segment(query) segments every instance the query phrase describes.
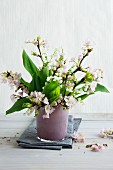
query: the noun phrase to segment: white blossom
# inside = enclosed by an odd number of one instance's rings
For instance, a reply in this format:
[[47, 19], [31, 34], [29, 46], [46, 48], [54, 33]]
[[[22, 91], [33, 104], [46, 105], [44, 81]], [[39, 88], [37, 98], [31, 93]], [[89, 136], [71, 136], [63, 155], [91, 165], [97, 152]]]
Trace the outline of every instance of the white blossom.
[[14, 104], [17, 100], [17, 99], [15, 95], [13, 93], [10, 97], [11, 100]]
[[45, 105], [45, 110], [46, 114], [50, 114], [55, 110], [52, 106], [48, 105]]
[[48, 98], [46, 96], [43, 101], [43, 103], [48, 105], [49, 103]]
[[90, 87], [93, 92], [94, 92], [97, 85], [97, 82], [93, 81], [92, 83], [91, 81]]
[[65, 96], [64, 99], [66, 103], [67, 106], [70, 107], [71, 107], [76, 104], [76, 101], [74, 97], [72, 96]]

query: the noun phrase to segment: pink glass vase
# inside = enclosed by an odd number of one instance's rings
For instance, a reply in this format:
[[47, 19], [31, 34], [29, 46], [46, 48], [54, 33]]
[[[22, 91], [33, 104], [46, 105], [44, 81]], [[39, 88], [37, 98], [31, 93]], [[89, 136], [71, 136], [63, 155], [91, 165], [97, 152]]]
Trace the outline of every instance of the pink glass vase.
[[52, 114], [51, 113], [49, 118], [44, 118], [42, 117], [45, 111], [44, 109], [40, 109], [40, 111], [37, 117], [36, 116], [37, 129], [38, 137], [43, 139], [50, 140], [60, 140], [66, 137], [67, 133], [68, 119], [68, 110], [63, 110], [63, 108], [64, 107], [60, 106], [55, 109], [55, 110]]

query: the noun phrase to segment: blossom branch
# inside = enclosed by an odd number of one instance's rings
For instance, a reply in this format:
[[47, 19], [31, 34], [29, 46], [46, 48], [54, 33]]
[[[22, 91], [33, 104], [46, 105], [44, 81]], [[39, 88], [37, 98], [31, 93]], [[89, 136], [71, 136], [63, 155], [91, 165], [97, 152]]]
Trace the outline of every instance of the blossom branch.
[[42, 57], [40, 46], [39, 39], [37, 36], [37, 44], [38, 42], [37, 47], [40, 55], [38, 55], [41, 59]]
[[78, 71], [82, 71], [81, 65], [83, 61], [89, 54], [93, 49], [92, 47], [91, 49], [87, 49], [87, 53], [84, 55], [83, 56], [83, 57], [80, 61], [78, 67], [70, 74], [72, 75]]

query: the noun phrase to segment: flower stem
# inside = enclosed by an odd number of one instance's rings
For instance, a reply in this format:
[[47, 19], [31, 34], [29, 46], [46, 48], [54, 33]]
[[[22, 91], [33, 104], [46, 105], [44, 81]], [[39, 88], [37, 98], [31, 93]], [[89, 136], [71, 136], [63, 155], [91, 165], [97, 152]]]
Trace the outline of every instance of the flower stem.
[[42, 56], [40, 47], [39, 40], [37, 40], [38, 44], [37, 45], [38, 50], [40, 55], [39, 55], [42, 59]]

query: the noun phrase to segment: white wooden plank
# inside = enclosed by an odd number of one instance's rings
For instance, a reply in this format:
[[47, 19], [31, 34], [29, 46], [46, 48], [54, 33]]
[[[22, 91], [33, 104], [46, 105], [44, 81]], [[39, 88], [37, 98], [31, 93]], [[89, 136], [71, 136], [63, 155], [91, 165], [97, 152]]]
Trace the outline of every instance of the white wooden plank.
[[[16, 122], [15, 122], [11, 120], [4, 121], [6, 120], [4, 120], [0, 121], [0, 137], [5, 137], [3, 136], [10, 137], [14, 137], [15, 135], [18, 136], [22, 133], [33, 120], [32, 118], [31, 120], [28, 121], [30, 122], [23, 121], [23, 122], [19, 120]], [[88, 138], [93, 137], [93, 138], [97, 138], [99, 133], [102, 128], [107, 128], [105, 129], [112, 128], [113, 128], [113, 121], [82, 121], [79, 127], [78, 131], [85, 134]], [[20, 134], [17, 134], [18, 133]]]
[[[83, 119], [84, 120], [113, 120], [113, 113], [75, 113], [72, 111], [71, 111], [68, 113], [73, 115], [73, 116], [78, 118], [79, 117]], [[0, 113], [0, 120], [20, 120], [18, 119], [23, 120], [27, 120], [25, 121], [29, 120], [29, 119], [34, 117], [34, 115], [32, 114], [28, 116], [27, 114], [26, 116], [24, 112], [18, 112], [16, 113], [16, 112], [10, 115], [5, 115], [5, 113]]]
[[[17, 120], [16, 122], [12, 120], [0, 120], [0, 129], [11, 128], [22, 128], [29, 125], [35, 118], [30, 118], [29, 121], [21, 120]], [[99, 121], [101, 120], [95, 121], [90, 121], [84, 120], [86, 121], [82, 121], [80, 125], [80, 128], [95, 128], [93, 129], [98, 128], [112, 128], [113, 126], [113, 121]]]
[[[24, 170], [33, 170], [37, 169], [42, 170], [40, 169], [51, 170], [58, 170], [56, 169], [69, 170], [67, 169], [73, 170], [77, 169], [78, 170], [112, 170], [113, 166], [113, 155], [112, 157], [113, 149], [113, 140], [99, 138], [97, 139], [87, 139], [85, 143], [74, 143], [73, 145], [73, 149], [66, 149], [59, 151], [44, 150], [38, 149], [40, 150], [32, 149], [22, 149], [17, 146], [16, 141], [17, 138], [11, 138], [10, 142], [5, 139], [0, 139], [0, 143], [2, 142], [2, 144], [0, 144], [0, 167], [1, 170], [5, 170], [10, 169], [8, 170], [13, 170], [17, 169], [18, 170], [22, 168]], [[85, 148], [86, 144], [91, 144], [94, 143], [106, 143], [108, 144], [108, 148], [102, 152], [96, 153], [91, 152], [90, 150]]]
[[0, 129], [13, 129], [11, 128], [17, 129], [15, 128], [20, 129], [24, 129], [34, 120], [32, 119], [28, 121], [19, 121], [21, 120], [15, 121], [17, 122], [10, 120], [6, 120], [8, 121], [3, 120], [1, 121], [0, 119]]
[[69, 113], [75, 116], [73, 117], [79, 117], [83, 119], [84, 120], [113, 120], [113, 113], [75, 113], [72, 111]]
[[99, 121], [82, 121], [80, 125], [80, 128], [105, 128], [103, 127], [108, 128], [113, 128], [113, 121], [103, 121], [97, 120]]

